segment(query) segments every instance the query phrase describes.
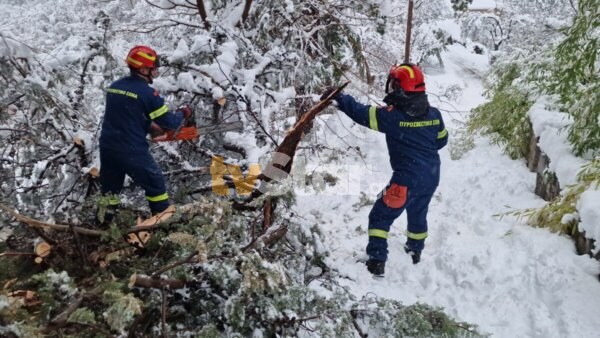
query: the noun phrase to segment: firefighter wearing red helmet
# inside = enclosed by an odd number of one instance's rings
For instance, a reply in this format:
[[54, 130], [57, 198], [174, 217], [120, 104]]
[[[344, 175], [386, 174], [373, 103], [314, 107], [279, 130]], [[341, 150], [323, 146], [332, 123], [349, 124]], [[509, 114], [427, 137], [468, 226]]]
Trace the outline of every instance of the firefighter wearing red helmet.
[[[368, 233], [369, 237], [366, 251], [370, 259], [366, 262], [368, 271], [377, 276], [383, 276], [388, 254], [388, 246], [387, 241], [392, 223], [406, 210], [408, 223], [407, 228], [407, 239], [404, 249], [411, 256], [413, 264], [419, 263], [428, 229], [427, 220], [428, 206], [440, 180], [440, 161], [438, 150], [445, 146], [448, 140], [448, 133], [439, 110], [429, 105], [427, 97], [424, 75], [420, 68], [413, 64], [393, 65], [389, 72], [384, 101], [387, 105], [383, 107], [365, 105], [358, 102], [351, 96], [339, 93], [335, 98], [338, 108], [357, 123], [385, 134], [388, 152], [393, 173], [389, 182], [374, 205], [369, 215]], [[330, 88], [323, 93], [322, 100], [334, 90]]]
[[192, 113], [188, 106], [176, 112], [171, 112], [158, 92], [149, 86], [158, 75], [160, 63], [158, 54], [151, 48], [146, 46], [135, 46], [129, 52], [126, 59], [131, 74], [112, 83], [107, 90], [105, 112], [100, 139], [100, 159], [101, 163], [100, 180], [102, 194], [109, 196], [109, 205], [115, 210], [119, 203], [118, 195], [123, 187], [125, 176], [130, 176], [136, 184], [144, 189], [152, 214], [164, 211], [169, 205], [169, 199], [163, 175], [161, 170], [150, 154], [146, 137], [151, 128], [159, 127], [168, 130], [176, 130]]

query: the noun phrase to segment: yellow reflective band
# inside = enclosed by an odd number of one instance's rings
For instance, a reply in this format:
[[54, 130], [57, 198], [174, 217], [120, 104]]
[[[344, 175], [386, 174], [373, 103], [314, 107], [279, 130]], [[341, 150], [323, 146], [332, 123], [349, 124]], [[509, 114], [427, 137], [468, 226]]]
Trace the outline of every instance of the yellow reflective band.
[[375, 106], [371, 106], [369, 109], [369, 114], [370, 128], [376, 131], [378, 131], [378, 127], [377, 114], [376, 116], [377, 111], [377, 107]]
[[423, 233], [417, 233], [407, 232], [407, 236], [408, 238], [418, 240], [422, 240], [428, 237], [427, 232]]
[[448, 133], [446, 129], [444, 129], [444, 130], [438, 133], [437, 139], [440, 139], [445, 137], [445, 135], [446, 137]]
[[163, 193], [163, 194], [155, 196], [146, 196], [146, 199], [151, 202], [159, 202], [163, 201], [168, 200], [169, 196], [168, 197], [168, 193]]
[[139, 61], [132, 58], [133, 57], [129, 57], [128, 56], [127, 61], [139, 66], [143, 65], [143, 63]]
[[413, 128], [418, 127], [425, 127], [438, 125], [440, 124], [440, 120], [438, 119], [434, 119], [436, 120], [416, 121], [412, 122], [402, 121], [399, 124], [400, 127], [409, 127]]
[[138, 55], [143, 57], [149, 60], [154, 61], [156, 60], [156, 57], [152, 56], [141, 51], [138, 51], [137, 53]]
[[387, 231], [376, 229], [369, 229], [368, 231], [368, 235], [372, 237], [377, 237], [385, 239], [387, 239], [389, 234]]
[[110, 87], [107, 91], [111, 93], [128, 96], [129, 97], [136, 99], [138, 98], [138, 95], [134, 93], [122, 90], [111, 88]]
[[150, 118], [153, 120], [163, 115], [169, 111], [168, 107], [165, 105], [162, 106], [149, 114]]
[[400, 66], [399, 68], [404, 69], [406, 69], [409, 73], [410, 78], [413, 79], [415, 78], [415, 74], [413, 68], [409, 66], [403, 65], [404, 66]]

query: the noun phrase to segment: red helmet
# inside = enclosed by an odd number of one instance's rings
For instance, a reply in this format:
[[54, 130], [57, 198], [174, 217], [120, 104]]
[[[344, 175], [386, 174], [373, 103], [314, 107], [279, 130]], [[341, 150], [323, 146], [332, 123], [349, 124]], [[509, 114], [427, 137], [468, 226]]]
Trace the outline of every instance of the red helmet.
[[133, 68], [138, 69], [145, 67], [150, 68], [157, 68], [160, 66], [159, 62], [159, 58], [156, 52], [152, 48], [145, 46], [134, 46], [129, 52], [126, 61], [129, 67]]
[[389, 92], [389, 85], [392, 80], [396, 80], [400, 87], [406, 92], [423, 92], [426, 90], [423, 72], [419, 67], [413, 64], [406, 64], [394, 65], [390, 70], [386, 87], [386, 93]]

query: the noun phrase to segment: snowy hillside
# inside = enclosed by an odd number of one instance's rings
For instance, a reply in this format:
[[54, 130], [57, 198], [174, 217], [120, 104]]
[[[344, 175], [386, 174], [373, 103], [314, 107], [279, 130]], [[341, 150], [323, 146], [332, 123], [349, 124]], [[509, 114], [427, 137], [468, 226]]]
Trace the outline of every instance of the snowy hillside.
[[[379, 190], [383, 188], [391, 175], [383, 135], [353, 127], [338, 140], [324, 128], [321, 135], [333, 145], [343, 147], [346, 142], [360, 146], [366, 157], [365, 162], [355, 163], [363, 169], [358, 176], [364, 189], [352, 188], [352, 196], [337, 195], [300, 197], [295, 210], [304, 215], [306, 224], [317, 224], [324, 235], [324, 245], [329, 252], [327, 263], [338, 272], [341, 283], [357, 296], [368, 295], [393, 298], [409, 304], [419, 302], [443, 307], [459, 319], [479, 325], [482, 331], [496, 337], [597, 337], [600, 327], [597, 317], [600, 309], [600, 286], [597, 278], [600, 268], [598, 262], [586, 256], [577, 256], [571, 239], [527, 226], [523, 220], [501, 215], [517, 208], [540, 207], [544, 202], [534, 194], [535, 175], [528, 171], [524, 162], [511, 160], [484, 138], [476, 139], [475, 148], [457, 160], [450, 160], [448, 147], [442, 150], [442, 180], [430, 206], [429, 217], [430, 230], [421, 262], [415, 266], [404, 252], [406, 220], [404, 216], [395, 221], [391, 231], [390, 252], [385, 279], [373, 279], [358, 260], [363, 258], [367, 240], [366, 230], [370, 205], [361, 206], [358, 191], [367, 191], [366, 197], [374, 201]], [[444, 72], [426, 76], [431, 93], [437, 94], [452, 86], [459, 86], [463, 91], [452, 107], [432, 97], [432, 104], [448, 110], [444, 115], [451, 137], [466, 117], [464, 113], [483, 100], [480, 79], [467, 69], [481, 63], [481, 57], [457, 48], [445, 53], [446, 67]], [[341, 113], [322, 119], [330, 127], [338, 132], [353, 123]], [[357, 142], [355, 134], [365, 136]]]

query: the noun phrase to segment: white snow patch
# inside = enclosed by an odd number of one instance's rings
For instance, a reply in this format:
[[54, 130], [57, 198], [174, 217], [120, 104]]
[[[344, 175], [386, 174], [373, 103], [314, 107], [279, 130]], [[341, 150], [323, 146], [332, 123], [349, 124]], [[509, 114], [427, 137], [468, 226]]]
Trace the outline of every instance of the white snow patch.
[[535, 135], [539, 136], [539, 140], [538, 144], [541, 150], [550, 157], [549, 169], [557, 175], [561, 188], [576, 183], [577, 174], [586, 161], [573, 155], [570, 144], [567, 139], [567, 127], [572, 124], [572, 117], [564, 113], [548, 110], [548, 107], [552, 102], [549, 97], [541, 97], [533, 104], [528, 113]]
[[[596, 241], [600, 240], [600, 190], [588, 190], [583, 192], [577, 205], [577, 209], [580, 216], [579, 231], [586, 231], [586, 237], [595, 239]], [[597, 244], [594, 253], [597, 253], [600, 249]]]

